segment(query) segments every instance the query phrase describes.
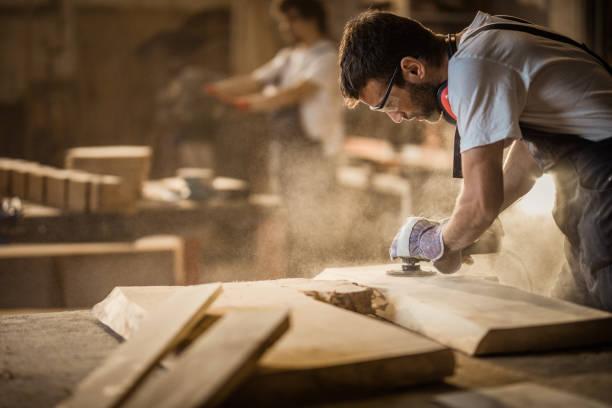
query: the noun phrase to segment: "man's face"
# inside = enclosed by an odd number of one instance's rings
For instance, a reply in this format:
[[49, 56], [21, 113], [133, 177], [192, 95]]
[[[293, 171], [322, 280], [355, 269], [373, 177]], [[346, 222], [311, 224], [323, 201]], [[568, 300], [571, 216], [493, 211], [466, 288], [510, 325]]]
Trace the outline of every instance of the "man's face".
[[437, 122], [441, 117], [441, 113], [438, 107], [436, 99], [436, 93], [438, 86], [434, 84], [425, 82], [421, 83], [411, 83], [407, 81], [401, 86], [393, 85], [385, 104], [381, 109], [374, 109], [373, 107], [379, 104], [384, 97], [388, 84], [379, 80], [369, 80], [363, 89], [360, 94], [360, 101], [364, 103], [374, 110], [378, 110], [387, 114], [392, 121], [396, 123], [400, 123], [404, 120], [424, 120], [430, 122]]
[[296, 10], [290, 9], [285, 13], [279, 13], [277, 17], [279, 30], [284, 40], [290, 44], [298, 43], [304, 40], [304, 32], [308, 29], [308, 25], [313, 23], [311, 21], [303, 19]]

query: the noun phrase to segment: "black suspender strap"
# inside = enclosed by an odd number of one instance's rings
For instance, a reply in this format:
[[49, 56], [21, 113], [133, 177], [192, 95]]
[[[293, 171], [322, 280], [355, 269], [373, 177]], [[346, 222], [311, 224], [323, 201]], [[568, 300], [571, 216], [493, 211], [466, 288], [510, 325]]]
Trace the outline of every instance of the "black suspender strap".
[[612, 74], [612, 69], [608, 63], [601, 57], [587, 47], [584, 43], [580, 43], [570, 38], [560, 34], [540, 29], [532, 25], [507, 23], [493, 23], [481, 27], [477, 29], [464, 38], [464, 40], [485, 31], [497, 29], [500, 30], [507, 30], [523, 32], [542, 37], [552, 40], [572, 45], [581, 49], [587, 53], [605, 68], [609, 74]]

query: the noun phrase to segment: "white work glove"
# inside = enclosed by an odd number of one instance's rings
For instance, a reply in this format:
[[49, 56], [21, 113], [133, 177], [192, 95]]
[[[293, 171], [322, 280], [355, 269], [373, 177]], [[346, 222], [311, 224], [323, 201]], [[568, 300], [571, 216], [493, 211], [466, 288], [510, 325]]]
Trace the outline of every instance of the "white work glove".
[[389, 251], [390, 256], [392, 260], [401, 257], [409, 257], [424, 260], [436, 261], [443, 257], [444, 253], [444, 245], [442, 237], [442, 224], [438, 222], [421, 217], [408, 217], [404, 224], [394, 238]]

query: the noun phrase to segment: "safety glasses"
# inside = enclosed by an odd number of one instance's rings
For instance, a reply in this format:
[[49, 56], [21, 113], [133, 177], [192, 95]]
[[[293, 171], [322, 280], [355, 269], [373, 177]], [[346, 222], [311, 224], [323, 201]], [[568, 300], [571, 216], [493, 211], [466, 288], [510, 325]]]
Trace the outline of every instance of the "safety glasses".
[[398, 110], [399, 98], [390, 95], [392, 89], [397, 75], [400, 70], [399, 64], [395, 69], [389, 81], [385, 92], [382, 98], [378, 104], [370, 107], [370, 109], [374, 111], [385, 112], [392, 112]]

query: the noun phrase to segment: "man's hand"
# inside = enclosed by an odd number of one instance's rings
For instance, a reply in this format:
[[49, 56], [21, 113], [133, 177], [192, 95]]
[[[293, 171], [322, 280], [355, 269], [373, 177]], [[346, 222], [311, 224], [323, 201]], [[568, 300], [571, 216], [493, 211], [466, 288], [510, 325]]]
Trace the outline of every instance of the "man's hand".
[[272, 110], [275, 106], [273, 102], [273, 98], [271, 97], [260, 94], [253, 94], [251, 95], [245, 96], [233, 99], [232, 106], [237, 109], [244, 112], [263, 112]]
[[392, 259], [400, 257], [408, 257], [426, 260], [436, 261], [442, 258], [444, 254], [444, 245], [442, 239], [442, 229], [440, 223], [421, 217], [409, 217], [396, 235], [391, 245], [389, 252]]

